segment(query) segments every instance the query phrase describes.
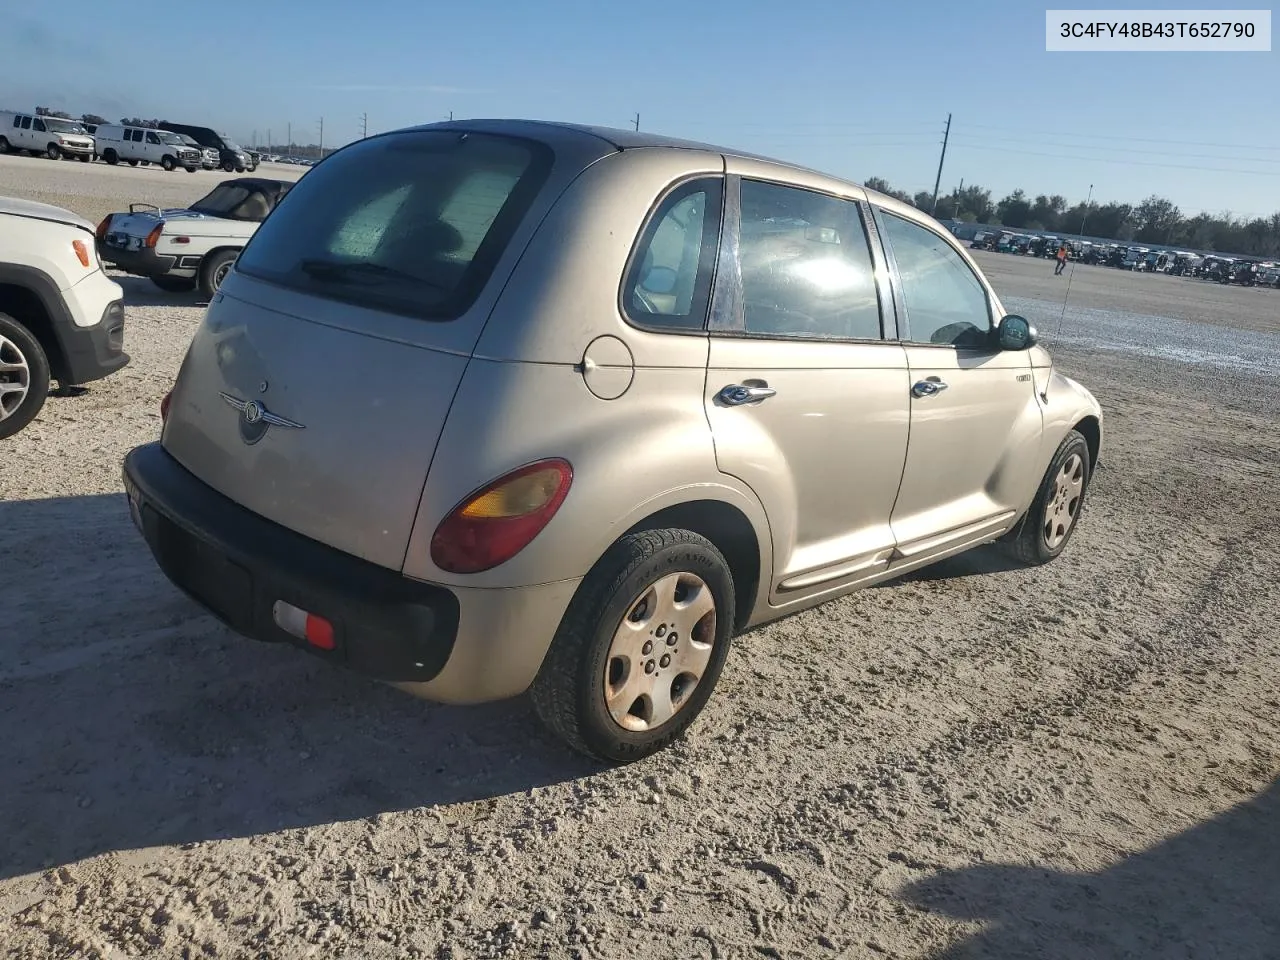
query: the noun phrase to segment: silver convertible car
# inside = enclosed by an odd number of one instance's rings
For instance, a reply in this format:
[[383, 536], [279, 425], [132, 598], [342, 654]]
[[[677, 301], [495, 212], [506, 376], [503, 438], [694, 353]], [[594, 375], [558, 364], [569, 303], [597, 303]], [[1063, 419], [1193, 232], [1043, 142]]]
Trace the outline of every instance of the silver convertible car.
[[1060, 555], [1075, 529], [1102, 445], [1102, 410], [1086, 389], [1056, 371], [1027, 319], [1009, 314], [967, 253], [933, 219], [902, 203], [831, 176], [722, 148], [623, 131], [512, 119], [434, 124], [370, 137], [339, 150], [295, 186], [251, 239], [215, 294], [162, 407], [161, 439], [130, 451], [123, 468], [131, 513], [166, 576], [233, 629], [257, 640], [286, 642], [433, 700], [470, 703], [529, 693], [540, 717], [573, 747], [610, 762], [639, 759], [679, 737], [709, 702], [736, 633], [997, 539], [1028, 565]]

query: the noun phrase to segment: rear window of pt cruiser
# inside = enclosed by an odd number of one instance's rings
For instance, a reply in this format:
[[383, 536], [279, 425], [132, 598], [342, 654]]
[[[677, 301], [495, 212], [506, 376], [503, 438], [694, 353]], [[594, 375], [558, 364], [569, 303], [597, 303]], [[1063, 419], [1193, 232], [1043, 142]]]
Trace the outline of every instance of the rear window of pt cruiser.
[[305, 175], [253, 237], [237, 261], [237, 272], [313, 295], [430, 320], [449, 320], [464, 313], [482, 290], [505, 247], [545, 181], [553, 158], [547, 145], [509, 137], [453, 131], [421, 131], [369, 138], [334, 154]]

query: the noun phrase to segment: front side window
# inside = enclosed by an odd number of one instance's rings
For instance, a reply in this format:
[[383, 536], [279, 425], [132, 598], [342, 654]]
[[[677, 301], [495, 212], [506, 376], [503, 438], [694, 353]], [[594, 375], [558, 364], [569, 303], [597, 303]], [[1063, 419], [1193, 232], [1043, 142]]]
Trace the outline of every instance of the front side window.
[[741, 329], [744, 333], [769, 336], [873, 340], [881, 338], [880, 306], [867, 234], [858, 203], [794, 187], [744, 179], [741, 185], [741, 216], [739, 255], [741, 274]]
[[159, 145], [161, 142], [159, 137], [153, 132], [147, 132], [146, 137], [147, 143]]
[[482, 289], [507, 244], [544, 183], [553, 156], [545, 145], [489, 134], [429, 131], [377, 136], [336, 152], [299, 182], [256, 233], [239, 258], [237, 271], [315, 295], [427, 319], [446, 320], [462, 314]]
[[910, 342], [981, 349], [989, 343], [991, 318], [987, 292], [973, 271], [954, 248], [935, 232], [903, 218], [881, 211], [886, 237], [897, 266], [908, 323]]
[[715, 178], [688, 182], [677, 187], [663, 199], [639, 240], [623, 285], [623, 305], [627, 317], [638, 326], [671, 330], [703, 330], [706, 319], [718, 241], [723, 180]]
[[41, 132], [46, 132], [46, 126], [43, 120], [38, 118], [33, 121], [34, 130]]

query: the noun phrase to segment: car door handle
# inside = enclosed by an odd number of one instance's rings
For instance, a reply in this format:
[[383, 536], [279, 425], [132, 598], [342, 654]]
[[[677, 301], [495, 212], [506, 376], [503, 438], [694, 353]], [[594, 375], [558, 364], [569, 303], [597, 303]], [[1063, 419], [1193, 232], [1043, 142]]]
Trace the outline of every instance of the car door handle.
[[936, 395], [949, 387], [947, 383], [939, 378], [933, 377], [916, 382], [912, 388], [912, 395], [918, 398], [924, 398]]
[[749, 386], [741, 384], [732, 384], [725, 387], [718, 393], [717, 397], [722, 403], [732, 406], [757, 403], [776, 395], [776, 390], [766, 386]]

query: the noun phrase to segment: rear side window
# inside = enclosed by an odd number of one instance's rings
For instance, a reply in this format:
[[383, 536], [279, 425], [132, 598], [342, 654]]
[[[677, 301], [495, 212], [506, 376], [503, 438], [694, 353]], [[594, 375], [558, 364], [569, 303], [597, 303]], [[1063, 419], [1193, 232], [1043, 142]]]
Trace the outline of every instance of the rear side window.
[[723, 183], [721, 178], [707, 178], [683, 183], [668, 194], [659, 205], [639, 240], [623, 284], [622, 302], [626, 315], [636, 326], [656, 329], [701, 331], [705, 324], [719, 239]]
[[426, 319], [445, 320], [461, 315], [479, 294], [511, 237], [545, 181], [553, 156], [545, 145], [509, 137], [471, 133], [424, 131], [369, 138], [329, 157], [300, 180], [239, 256], [237, 271], [315, 295]]

